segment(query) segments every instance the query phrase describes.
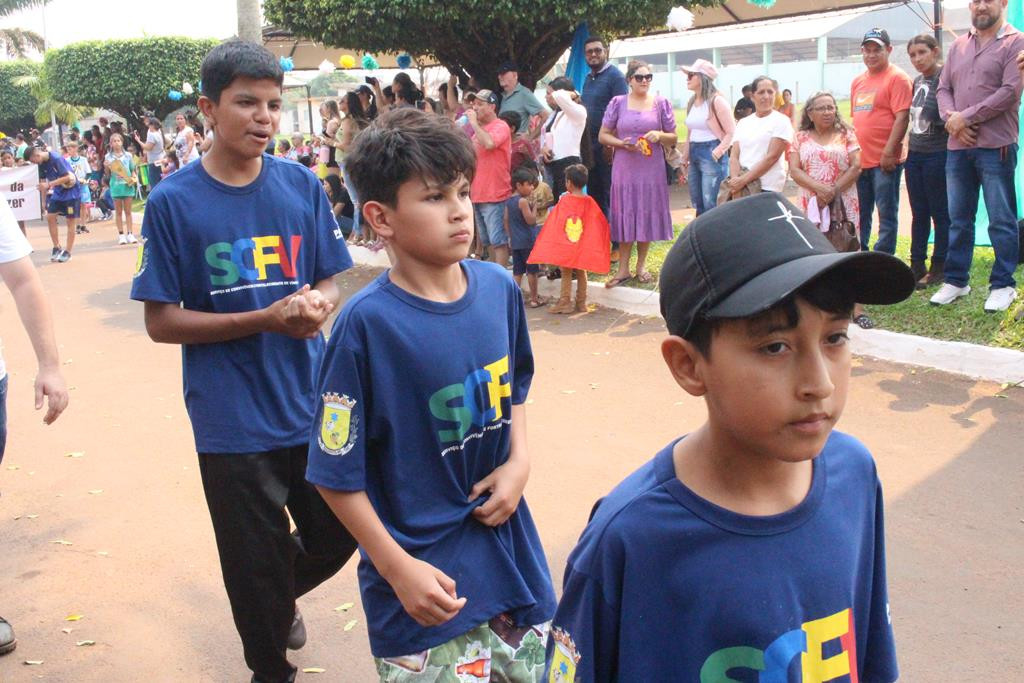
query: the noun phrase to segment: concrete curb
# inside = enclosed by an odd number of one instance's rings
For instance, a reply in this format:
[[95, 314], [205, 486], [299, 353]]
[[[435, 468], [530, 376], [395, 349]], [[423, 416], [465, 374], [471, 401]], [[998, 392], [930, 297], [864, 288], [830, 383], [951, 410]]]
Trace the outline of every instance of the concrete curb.
[[[1024, 381], [1024, 351], [991, 347], [961, 342], [946, 341], [876, 329], [864, 330], [852, 325], [850, 336], [854, 353], [879, 359], [935, 369], [979, 379], [1003, 383], [1014, 383]], [[588, 289], [588, 301], [635, 315], [649, 317], [660, 317], [659, 296], [657, 291], [632, 288], [623, 286], [607, 289], [600, 283], [592, 283]], [[390, 262], [385, 251], [372, 252], [364, 247], [348, 246], [355, 264], [387, 268]], [[557, 296], [560, 283], [542, 278], [540, 286], [541, 293], [546, 296]]]

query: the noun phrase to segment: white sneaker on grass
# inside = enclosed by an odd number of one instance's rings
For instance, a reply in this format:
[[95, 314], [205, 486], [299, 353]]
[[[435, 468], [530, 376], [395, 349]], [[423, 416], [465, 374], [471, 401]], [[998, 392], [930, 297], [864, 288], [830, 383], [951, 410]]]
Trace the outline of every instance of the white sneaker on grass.
[[936, 293], [930, 300], [931, 305], [946, 305], [952, 303], [957, 299], [968, 295], [972, 288], [968, 285], [961, 287], [948, 283], [944, 283]]
[[118, 244], [120, 245], [124, 245], [128, 243], [127, 239], [125, 234], [121, 233], [119, 233], [118, 240]]
[[984, 305], [984, 311], [987, 313], [994, 313], [1006, 310], [1016, 298], [1017, 294], [1013, 287], [1004, 287], [1000, 288], [992, 289]]

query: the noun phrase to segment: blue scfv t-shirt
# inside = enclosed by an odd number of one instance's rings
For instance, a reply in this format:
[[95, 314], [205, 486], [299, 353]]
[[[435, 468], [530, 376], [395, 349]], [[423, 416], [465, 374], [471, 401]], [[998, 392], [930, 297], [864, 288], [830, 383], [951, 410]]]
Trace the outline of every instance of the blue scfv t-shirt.
[[418, 298], [392, 283], [386, 271], [348, 302], [339, 315], [329, 341], [319, 381], [321, 407], [311, 435], [307, 480], [334, 491], [365, 491], [389, 533], [409, 554], [440, 569], [456, 582], [457, 594], [468, 602], [453, 620], [434, 627], [421, 627], [406, 613], [394, 592], [365, 556], [359, 566], [360, 586], [373, 655], [380, 657], [406, 656], [443, 643], [507, 611], [519, 625], [538, 625], [552, 618], [555, 598], [544, 553], [525, 499], [506, 523], [493, 528], [476, 521], [471, 512], [484, 500], [467, 501], [471, 488], [509, 458], [511, 406], [524, 403], [533, 374], [533, 362], [521, 292], [505, 271], [492, 263], [463, 261], [468, 290], [457, 302], [440, 303]]
[[[49, 152], [49, 160], [39, 165], [42, 172], [47, 181], [52, 181], [74, 173], [68, 161], [56, 152]], [[77, 184], [69, 188], [59, 185], [52, 186], [52, 198], [59, 201], [80, 200], [81, 190]]]
[[[312, 285], [351, 266], [351, 259], [320, 182], [309, 170], [294, 162], [263, 155], [260, 175], [245, 187], [228, 186], [212, 178], [199, 162], [187, 165], [161, 182], [148, 199], [142, 228], [143, 244], [131, 295], [135, 300], [180, 303], [188, 310], [234, 314], [262, 309], [307, 284]], [[322, 335], [307, 341], [272, 333], [260, 333], [225, 342], [183, 345], [184, 397], [193, 427], [197, 450], [202, 453], [236, 453], [259, 452], [305, 444], [316, 405], [314, 384], [324, 346]]]
[[552, 625], [547, 661], [553, 681], [668, 681], [768, 683], [890, 683], [898, 676], [886, 586], [882, 496], [873, 460], [863, 445], [848, 435], [834, 432], [816, 460], [810, 492], [802, 503], [779, 516], [753, 517], [731, 512], [695, 495], [675, 475], [671, 443], [602, 500], [567, 563], [563, 595]]

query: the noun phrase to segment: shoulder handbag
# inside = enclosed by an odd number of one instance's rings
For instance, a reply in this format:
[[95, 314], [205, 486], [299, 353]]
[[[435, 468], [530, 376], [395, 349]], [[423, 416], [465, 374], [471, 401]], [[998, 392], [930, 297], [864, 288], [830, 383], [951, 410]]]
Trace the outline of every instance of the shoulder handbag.
[[833, 200], [830, 209], [831, 218], [828, 230], [824, 235], [838, 252], [852, 252], [861, 250], [861, 246], [854, 223], [848, 219], [844, 203], [840, 195]]
[[[719, 194], [715, 205], [721, 205], [731, 200], [753, 195], [761, 192], [762, 190], [760, 178], [755, 179], [743, 187], [734, 197], [727, 183], [732, 176], [726, 176], [721, 182]], [[749, 168], [741, 167], [741, 174], [748, 172]]]

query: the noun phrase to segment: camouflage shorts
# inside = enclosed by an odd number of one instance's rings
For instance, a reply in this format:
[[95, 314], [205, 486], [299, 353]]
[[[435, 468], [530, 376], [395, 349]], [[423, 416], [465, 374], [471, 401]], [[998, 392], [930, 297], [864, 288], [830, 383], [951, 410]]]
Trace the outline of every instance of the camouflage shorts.
[[458, 637], [443, 644], [415, 654], [388, 658], [374, 658], [381, 683], [539, 683], [542, 679], [545, 662], [545, 652], [550, 622], [535, 626], [517, 627], [507, 615], [502, 614]]

